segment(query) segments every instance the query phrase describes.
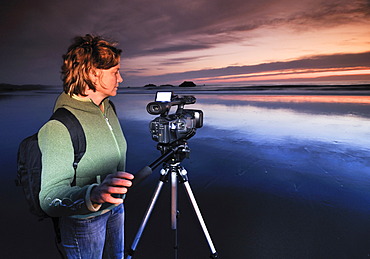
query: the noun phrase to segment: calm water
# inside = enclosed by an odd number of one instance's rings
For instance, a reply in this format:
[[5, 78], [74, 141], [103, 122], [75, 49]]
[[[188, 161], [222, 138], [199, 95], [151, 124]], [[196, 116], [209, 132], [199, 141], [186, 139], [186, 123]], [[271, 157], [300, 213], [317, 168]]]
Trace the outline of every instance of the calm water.
[[[188, 170], [190, 182], [216, 248], [221, 258], [370, 258], [370, 98], [366, 96], [288, 95], [250, 95], [223, 92], [219, 93], [195, 93], [197, 103], [186, 107], [190, 109], [201, 109], [204, 113], [204, 125], [189, 142], [191, 150], [190, 159], [184, 160], [182, 164]], [[53, 235], [49, 222], [38, 222], [28, 213], [20, 190], [14, 187], [16, 149], [20, 140], [36, 131], [49, 116], [57, 94], [28, 93], [23, 95], [0, 95], [1, 137], [1, 169], [3, 187], [0, 191], [0, 198], [2, 202], [2, 232], [11, 234], [2, 236], [0, 245], [3, 258], [57, 258], [52, 241]], [[160, 154], [148, 131], [148, 122], [156, 117], [148, 114], [145, 109], [147, 103], [153, 101], [154, 93], [121, 94], [113, 98], [123, 128], [129, 143], [128, 170], [134, 172], [155, 160]], [[136, 258], [173, 258], [173, 234], [170, 228], [170, 189], [165, 186], [139, 244]], [[195, 216], [181, 187], [179, 193], [179, 258], [209, 258], [210, 251]], [[150, 178], [131, 191], [127, 199], [126, 242], [130, 247], [160, 175], [157, 169]]]

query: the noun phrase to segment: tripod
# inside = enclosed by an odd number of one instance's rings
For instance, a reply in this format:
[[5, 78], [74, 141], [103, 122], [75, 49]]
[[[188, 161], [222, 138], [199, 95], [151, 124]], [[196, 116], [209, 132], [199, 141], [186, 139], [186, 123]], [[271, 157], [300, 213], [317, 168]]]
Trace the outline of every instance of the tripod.
[[190, 186], [185, 168], [181, 166], [181, 161], [190, 154], [190, 150], [185, 141], [174, 148], [171, 147], [158, 145], [158, 149], [162, 150], [162, 156], [152, 163], [149, 167], [153, 169], [164, 162], [163, 168], [160, 171], [160, 175], [159, 182], [155, 190], [142, 222], [126, 258], [131, 259], [135, 252], [138, 244], [160, 193], [163, 186], [171, 176], [171, 226], [175, 233], [175, 259], [177, 259], [178, 248], [177, 229], [177, 218], [178, 214], [177, 205], [177, 184], [178, 182], [184, 185], [187, 194], [195, 212], [200, 224], [211, 251], [211, 255], [210, 258], [218, 259], [218, 255], [214, 246], [207, 228]]

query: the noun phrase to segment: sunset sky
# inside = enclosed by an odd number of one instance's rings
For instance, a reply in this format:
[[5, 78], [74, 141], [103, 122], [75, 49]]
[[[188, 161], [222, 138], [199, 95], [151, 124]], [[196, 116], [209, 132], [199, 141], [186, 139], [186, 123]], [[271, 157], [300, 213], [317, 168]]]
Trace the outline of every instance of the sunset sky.
[[111, 0], [107, 1], [69, 0], [58, 1], [54, 0], [7, 0], [2, 2], [0, 13], [0, 48], [0, 83], [61, 85], [60, 72], [61, 58], [74, 36], [88, 33], [103, 35], [119, 42], [119, 46], [123, 51], [121, 67], [125, 86], [142, 86], [149, 83], [178, 85], [185, 80], [191, 80], [198, 84], [215, 85], [250, 84], [311, 83], [370, 83], [370, 0], [364, 0], [208, 0]]

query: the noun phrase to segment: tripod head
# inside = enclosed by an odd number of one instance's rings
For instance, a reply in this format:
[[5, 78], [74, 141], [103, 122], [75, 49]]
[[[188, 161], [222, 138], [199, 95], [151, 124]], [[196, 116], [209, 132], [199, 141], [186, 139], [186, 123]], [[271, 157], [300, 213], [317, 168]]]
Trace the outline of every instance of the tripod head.
[[157, 145], [157, 149], [161, 151], [162, 156], [166, 155], [167, 158], [167, 154], [169, 155], [165, 162], [166, 163], [178, 163], [182, 161], [186, 158], [189, 158], [190, 154], [190, 149], [188, 145], [186, 140], [180, 140], [175, 142], [170, 145], [168, 145], [160, 143]]
[[161, 151], [162, 155], [158, 159], [148, 166], [146, 166], [136, 173], [133, 181], [133, 185], [137, 186], [136, 185], [141, 182], [150, 175], [152, 174], [153, 170], [162, 164], [173, 164], [180, 163], [184, 159], [189, 157], [190, 153], [190, 149], [188, 146], [186, 141], [182, 140], [172, 145], [157, 144], [157, 148]]

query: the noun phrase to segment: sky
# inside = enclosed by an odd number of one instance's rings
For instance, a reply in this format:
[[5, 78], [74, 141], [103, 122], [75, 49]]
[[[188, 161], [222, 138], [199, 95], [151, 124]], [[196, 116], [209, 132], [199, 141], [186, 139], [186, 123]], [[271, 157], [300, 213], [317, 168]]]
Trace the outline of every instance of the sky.
[[61, 58], [70, 44], [73, 37], [89, 33], [103, 36], [118, 42], [118, 47], [122, 49], [121, 71], [124, 78], [123, 86], [143, 86], [150, 83], [158, 85], [167, 84], [178, 85], [184, 81], [192, 81], [199, 85], [309, 84], [327, 83], [332, 84], [357, 83], [370, 83], [370, 0], [213, 0], [74, 0], [2, 0], [0, 11], [0, 83], [23, 84], [61, 85], [60, 74]]

